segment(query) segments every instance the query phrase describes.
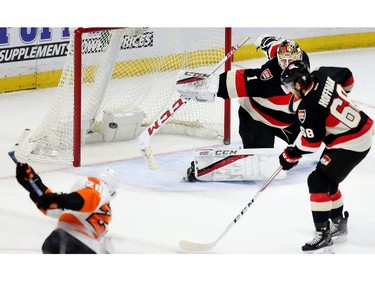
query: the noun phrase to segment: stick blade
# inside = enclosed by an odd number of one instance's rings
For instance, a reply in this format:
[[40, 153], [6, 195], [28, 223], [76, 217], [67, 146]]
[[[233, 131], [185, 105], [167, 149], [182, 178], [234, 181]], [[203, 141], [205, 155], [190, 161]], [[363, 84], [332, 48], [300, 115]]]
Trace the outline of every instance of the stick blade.
[[22, 133], [17, 141], [13, 146], [11, 149], [12, 150], [8, 152], [8, 154], [13, 161], [17, 164], [18, 162], [17, 157], [16, 159], [15, 152], [16, 150], [20, 144], [24, 140], [28, 137], [31, 131], [29, 130], [31, 129], [26, 128]]
[[147, 148], [141, 149], [142, 154], [148, 165], [148, 166], [151, 170], [155, 170], [159, 169], [159, 165], [155, 159], [152, 152], [151, 147], [145, 147]]
[[213, 243], [207, 244], [190, 242], [185, 240], [183, 240], [179, 242], [179, 246], [182, 250], [194, 252], [198, 252], [207, 251], [211, 250], [214, 246], [214, 244]]

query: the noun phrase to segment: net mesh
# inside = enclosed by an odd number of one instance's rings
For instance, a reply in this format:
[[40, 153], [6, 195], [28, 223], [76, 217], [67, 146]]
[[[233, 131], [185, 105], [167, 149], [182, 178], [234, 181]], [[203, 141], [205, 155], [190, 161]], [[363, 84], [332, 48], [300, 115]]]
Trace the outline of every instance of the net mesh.
[[[121, 29], [105, 30], [97, 32], [82, 33], [82, 63], [79, 67], [82, 71], [81, 92], [82, 109], [81, 117], [90, 125], [82, 130], [82, 141], [87, 133], [101, 132], [103, 115], [106, 110], [115, 113], [141, 111], [146, 114], [141, 126], [145, 128], [157, 119], [179, 96], [175, 89], [177, 73], [179, 69], [186, 69], [198, 72], [210, 73], [214, 65], [218, 63], [224, 56], [224, 49], [225, 39], [224, 28], [153, 28], [144, 29], [140, 32], [129, 29]], [[73, 128], [74, 112], [74, 77], [75, 69], [74, 52], [77, 52], [72, 31], [65, 64], [59, 84], [56, 88], [55, 97], [42, 124], [35, 131], [30, 138], [20, 145], [17, 152], [20, 157], [43, 161], [73, 161]], [[199, 137], [212, 138], [223, 138], [224, 103], [223, 99], [216, 99], [215, 103], [199, 103], [191, 101], [179, 110], [162, 128], [158, 133], [173, 134], [185, 134]]]

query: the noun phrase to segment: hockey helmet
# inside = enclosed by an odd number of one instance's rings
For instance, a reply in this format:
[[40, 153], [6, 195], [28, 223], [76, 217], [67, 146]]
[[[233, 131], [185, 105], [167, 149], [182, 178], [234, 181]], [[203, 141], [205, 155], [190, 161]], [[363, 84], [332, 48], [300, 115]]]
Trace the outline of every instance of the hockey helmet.
[[303, 89], [307, 87], [311, 82], [311, 75], [308, 64], [304, 61], [300, 60], [296, 60], [292, 62], [282, 71], [281, 76], [281, 82], [285, 85], [290, 87], [295, 90], [295, 83], [298, 82]]
[[103, 188], [107, 188], [112, 199], [113, 198], [114, 198], [116, 194], [120, 184], [119, 179], [116, 172], [113, 170], [109, 168], [107, 168], [99, 173], [97, 177], [100, 181], [101, 185]]
[[293, 61], [298, 60], [302, 60], [303, 54], [302, 50], [298, 44], [294, 41], [290, 40], [285, 40], [280, 43], [280, 44], [277, 51], [277, 56], [278, 62], [281, 68], [284, 69]]

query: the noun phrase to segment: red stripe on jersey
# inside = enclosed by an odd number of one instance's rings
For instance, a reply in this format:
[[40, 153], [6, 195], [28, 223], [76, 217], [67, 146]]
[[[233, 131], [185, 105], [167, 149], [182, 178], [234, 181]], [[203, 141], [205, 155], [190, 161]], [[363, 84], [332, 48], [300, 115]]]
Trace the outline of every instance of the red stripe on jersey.
[[368, 118], [367, 122], [362, 128], [359, 132], [353, 134], [349, 134], [339, 137], [338, 137], [332, 142], [325, 145], [330, 148], [338, 144], [350, 141], [356, 139], [360, 137], [366, 133], [370, 130], [373, 124], [373, 120], [369, 118]]
[[241, 69], [236, 71], [235, 80], [236, 89], [238, 97], [247, 97], [246, 89], [245, 84], [245, 80], [244, 73], [245, 69]]
[[270, 123], [274, 125], [275, 126], [286, 127], [292, 124], [289, 123], [285, 123], [278, 120], [270, 116], [265, 114], [262, 112], [258, 110], [256, 105], [251, 97], [249, 97], [249, 100], [253, 109], [259, 114], [266, 120]]
[[328, 193], [310, 193], [310, 201], [313, 202], [322, 203], [326, 202], [330, 202], [331, 200], [331, 199]]
[[301, 142], [302, 146], [312, 148], [319, 148], [322, 142], [321, 141], [317, 142], [309, 142], [306, 138], [302, 136], [301, 138]]
[[337, 126], [340, 122], [337, 118], [332, 115], [329, 115], [326, 120], [326, 127], [333, 127]]
[[219, 169], [232, 163], [238, 160], [249, 157], [250, 156], [254, 156], [251, 154], [247, 155], [237, 155], [229, 156], [217, 162], [216, 162], [212, 165], [210, 165], [197, 171], [197, 176], [200, 177], [204, 175]]
[[279, 105], [284, 105], [288, 106], [290, 102], [291, 97], [293, 94], [291, 93], [280, 96], [276, 96], [268, 98], [268, 100], [274, 104]]
[[342, 87], [348, 87], [353, 85], [354, 83], [354, 78], [352, 74], [351, 77], [345, 81], [342, 85]]
[[274, 57], [275, 56], [277, 51], [280, 44], [281, 43], [277, 44], [276, 44], [272, 46], [269, 52], [269, 55], [270, 59]]
[[330, 198], [333, 202], [334, 201], [341, 199], [342, 196], [340, 190], [338, 190], [335, 194], [331, 195], [330, 194]]

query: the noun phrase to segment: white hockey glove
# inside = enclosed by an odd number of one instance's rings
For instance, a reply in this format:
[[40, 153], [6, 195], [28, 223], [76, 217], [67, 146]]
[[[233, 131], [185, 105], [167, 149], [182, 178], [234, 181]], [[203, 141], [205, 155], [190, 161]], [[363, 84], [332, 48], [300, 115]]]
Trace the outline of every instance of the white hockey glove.
[[[215, 102], [215, 95], [217, 94], [219, 86], [219, 76], [211, 73], [210, 77], [206, 78], [193, 82], [185, 83], [176, 85], [176, 89], [184, 99], [190, 100], [191, 99], [198, 102]], [[190, 72], [183, 70], [178, 72], [177, 77], [177, 81], [192, 77], [192, 76], [188, 74]]]
[[259, 36], [254, 43], [257, 51], [260, 48], [265, 55], [266, 55], [268, 59], [271, 59], [273, 57], [276, 50], [272, 51], [274, 46], [278, 45], [280, 42], [284, 40], [283, 38], [279, 36], [275, 36], [267, 34], [262, 34], [264, 35]]

